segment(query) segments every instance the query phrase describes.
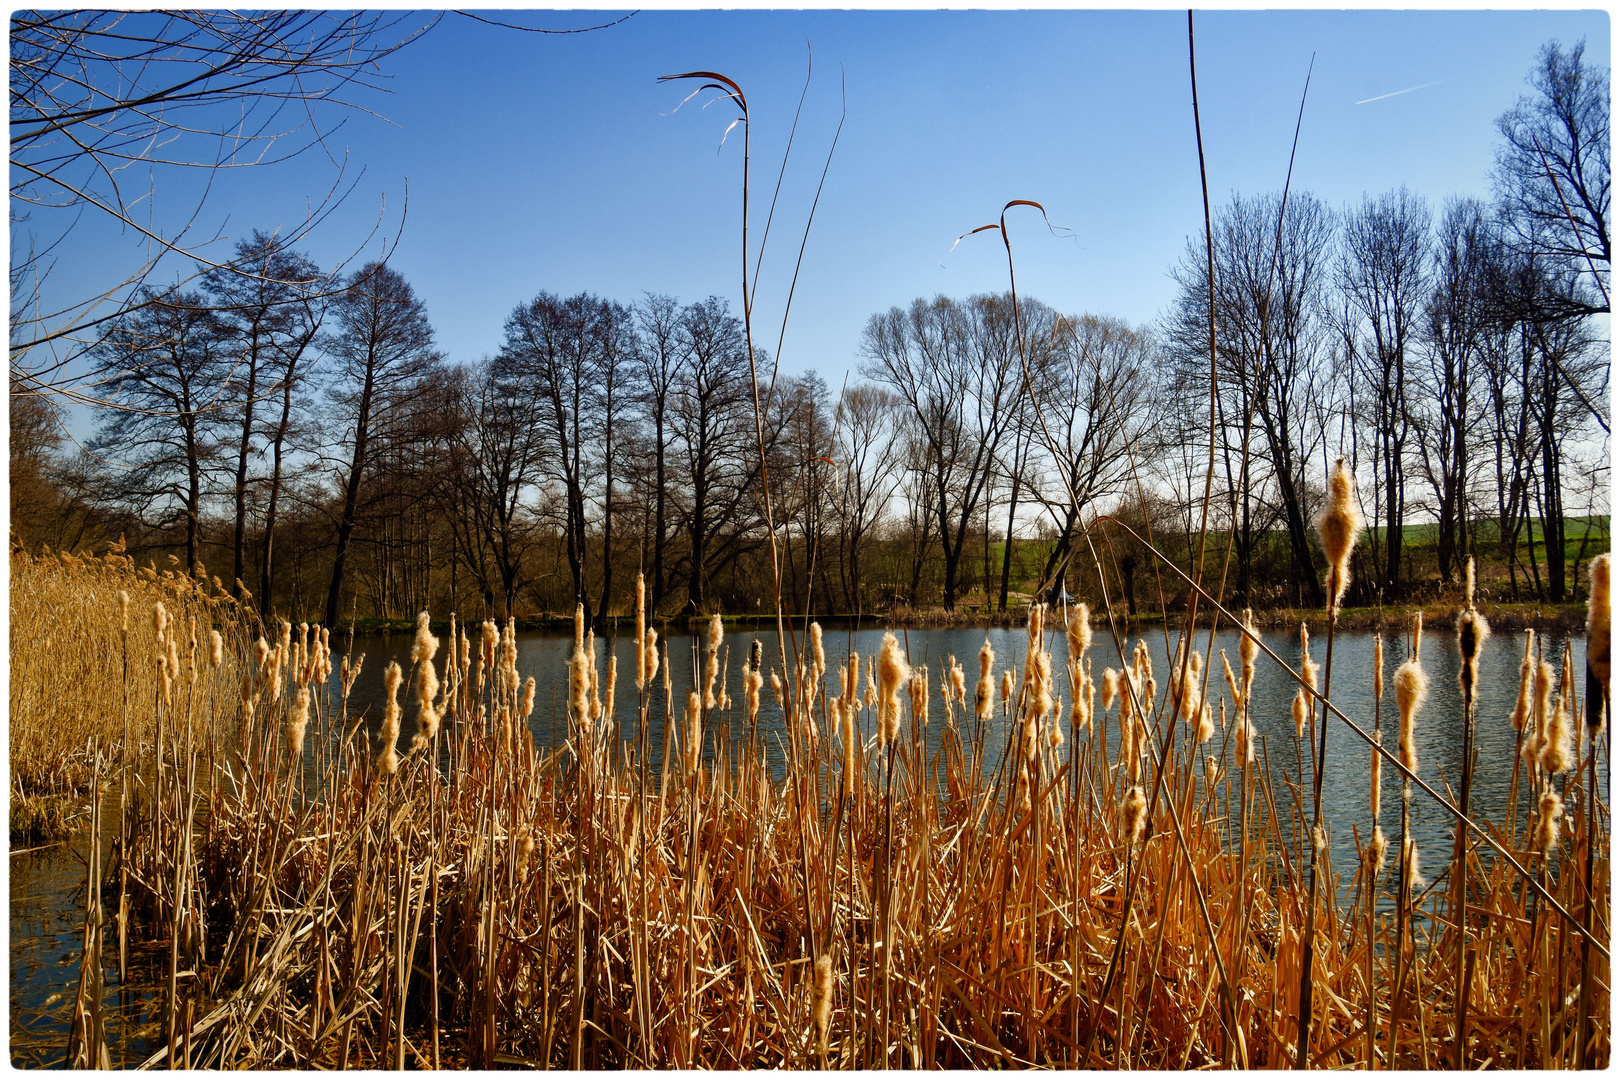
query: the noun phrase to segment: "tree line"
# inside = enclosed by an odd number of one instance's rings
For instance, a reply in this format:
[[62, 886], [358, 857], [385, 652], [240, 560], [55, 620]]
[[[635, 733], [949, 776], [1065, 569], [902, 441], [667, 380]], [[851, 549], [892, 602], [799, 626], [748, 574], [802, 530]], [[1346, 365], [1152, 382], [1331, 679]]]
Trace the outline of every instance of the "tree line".
[[[1607, 343], [1593, 317], [1609, 310], [1607, 76], [1553, 43], [1542, 50], [1527, 96], [1502, 116], [1494, 201], [1454, 198], [1434, 206], [1403, 188], [1334, 210], [1305, 190], [1233, 196], [1213, 214], [1213, 260], [1197, 236], [1172, 269], [1178, 295], [1153, 326], [1101, 315], [1068, 313], [1020, 294], [921, 298], [868, 319], [854, 377], [834, 395], [816, 373], [787, 374], [748, 342], [726, 299], [647, 295], [628, 301], [541, 291], [511, 311], [495, 356], [451, 363], [411, 283], [385, 262], [329, 273], [273, 235], [257, 232], [182, 288], [146, 291], [89, 349], [101, 418], [94, 438], [71, 454], [51, 421], [52, 400], [12, 379], [12, 542], [74, 548], [126, 533], [132, 551], [205, 572], [262, 609], [301, 618], [404, 617], [425, 607], [469, 613], [620, 612], [635, 572], [645, 571], [651, 605], [664, 614], [773, 609], [772, 521], [788, 611], [1007, 610], [1026, 592], [1099, 596], [1103, 585], [1134, 603], [1142, 551], [1124, 537], [1091, 528], [1099, 516], [1113, 516], [1185, 563], [1196, 549], [1211, 451], [1215, 462], [1208, 556], [1228, 568], [1228, 591], [1239, 604], [1319, 604], [1321, 555], [1310, 527], [1333, 456], [1355, 467], [1371, 534], [1358, 553], [1354, 602], [1394, 602], [1456, 577], [1471, 553], [1499, 559], [1513, 591], [1560, 601], [1572, 588], [1563, 525], [1572, 514], [1607, 514]], [[1415, 561], [1408, 528], [1422, 522], [1437, 534], [1432, 565]]]

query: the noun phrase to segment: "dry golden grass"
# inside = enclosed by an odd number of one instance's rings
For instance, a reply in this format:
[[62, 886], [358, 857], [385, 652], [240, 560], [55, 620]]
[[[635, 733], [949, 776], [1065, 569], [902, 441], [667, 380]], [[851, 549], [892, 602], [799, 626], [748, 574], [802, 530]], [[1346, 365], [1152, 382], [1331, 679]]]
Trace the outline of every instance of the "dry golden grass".
[[[152, 1061], [204, 1067], [502, 1066], [615, 1067], [1288, 1067], [1296, 1060], [1309, 813], [1269, 781], [1263, 746], [1252, 765], [1236, 752], [1238, 678], [1225, 694], [1232, 719], [1200, 747], [1163, 671], [1112, 680], [1127, 695], [1163, 679], [1163, 698], [1141, 701], [1124, 757], [1117, 709], [1066, 707], [1085, 672], [1054, 673], [1052, 712], [1031, 716], [1046, 676], [1037, 662], [1006, 703], [1013, 745], [988, 745], [963, 681], [932, 673], [941, 750], [926, 754], [920, 702], [898, 691], [899, 658], [881, 666], [870, 704], [835, 657], [814, 700], [791, 678], [787, 775], [773, 779], [743, 701], [683, 718], [659, 678], [608, 712], [611, 683], [583, 635], [565, 748], [534, 750], [507, 630], [474, 627], [416, 655], [396, 772], [346, 725], [342, 686], [326, 682], [316, 646], [260, 663], [239, 634], [226, 661], [250, 675], [195, 697], [196, 725], [170, 723], [184, 705], [143, 692], [135, 726], [162, 735], [140, 749], [106, 889], [130, 940], [165, 943], [164, 1044]], [[1461, 983], [1450, 888], [1404, 890], [1392, 869], [1376, 878], [1406, 917], [1368, 902], [1366, 865], [1321, 869], [1353, 880], [1349, 904], [1320, 889], [1309, 1060], [1322, 1067], [1451, 1066], [1600, 1066], [1609, 1060], [1607, 958], [1487, 849], [1471, 844]], [[1523, 815], [1497, 832], [1566, 910], [1583, 917], [1588, 834], [1582, 771], [1558, 780], [1568, 812], [1553, 859], [1541, 857]], [[87, 637], [105, 643], [118, 609], [94, 591], [128, 586], [103, 571], [81, 579]], [[1592, 853], [1594, 939], [1607, 949], [1608, 840], [1599, 828]], [[439, 717], [434, 738], [412, 747], [422, 697]], [[901, 709], [894, 739], [882, 740], [876, 711], [892, 698]], [[1428, 881], [1441, 882], [1447, 851], [1422, 852]], [[649, 746], [650, 720], [668, 710], [664, 747]], [[705, 751], [694, 768], [681, 740], [697, 729]], [[1465, 1038], [1457, 1043], [1458, 986], [1468, 987]], [[288, 727], [306, 715], [301, 756]], [[1372, 823], [1333, 821], [1366, 840]], [[238, 699], [259, 696], [245, 725]], [[36, 562], [15, 575], [60, 573]], [[841, 720], [851, 700], [858, 738]]]

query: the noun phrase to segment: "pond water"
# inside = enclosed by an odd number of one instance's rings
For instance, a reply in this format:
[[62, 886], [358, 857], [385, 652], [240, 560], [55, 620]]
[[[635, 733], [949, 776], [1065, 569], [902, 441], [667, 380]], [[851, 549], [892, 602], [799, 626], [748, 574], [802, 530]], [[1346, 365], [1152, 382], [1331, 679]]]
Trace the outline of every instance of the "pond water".
[[[11, 858], [10, 952], [13, 1065], [29, 1068], [61, 1062], [62, 1052], [29, 1050], [34, 1043], [65, 1042], [83, 923], [83, 856], [67, 846]], [[1509, 631], [1492, 636], [1482, 647], [1473, 814], [1503, 824], [1518, 734], [1508, 724], [1516, 696], [1524, 633]], [[1459, 660], [1451, 629], [1435, 626], [1426, 634], [1422, 660], [1430, 678], [1430, 696], [1416, 723], [1419, 775], [1439, 790], [1456, 786], [1462, 769], [1463, 714], [1456, 682]], [[978, 670], [977, 653], [987, 637], [995, 650], [995, 675], [1010, 668], [1022, 675], [1028, 637], [1025, 629], [915, 629], [897, 634], [913, 665], [929, 666], [932, 722], [925, 735], [930, 755], [939, 748], [943, 723], [939, 692], [942, 666], [953, 657], [966, 669], [970, 702]], [[1370, 827], [1369, 750], [1336, 719], [1330, 723], [1323, 801], [1342, 892], [1355, 868], [1353, 825], [1365, 839]], [[1286, 780], [1297, 780], [1299, 755], [1290, 707], [1297, 684], [1262, 654], [1258, 661], [1251, 713], [1269, 756], [1274, 795], [1285, 817], [1292, 803]], [[565, 738], [566, 663], [574, 645], [570, 634], [520, 633], [517, 669], [537, 681], [536, 707], [528, 723], [537, 746], [558, 747]], [[1375, 720], [1372, 687], [1373, 634], [1344, 631], [1334, 644], [1331, 698], [1345, 714], [1370, 731]], [[351, 722], [362, 723], [374, 745], [382, 719], [384, 669], [391, 658], [408, 670], [410, 634], [358, 636], [352, 649], [366, 658], [350, 699]], [[732, 738], [740, 738], [744, 720], [740, 669], [756, 637], [762, 644], [767, 672], [781, 663], [775, 629], [728, 631], [725, 641]], [[1411, 826], [1427, 865], [1437, 867], [1450, 860], [1451, 816], [1420, 792], [1413, 793]], [[626, 625], [622, 634], [597, 644], [604, 677], [608, 648], [618, 657], [617, 719], [623, 740], [636, 737], [633, 646]], [[674, 631], [668, 636], [670, 689], [677, 717], [692, 686], [700, 638]], [[830, 668], [859, 651], [864, 685], [866, 661], [878, 653], [882, 629], [828, 629], [823, 640]], [[773, 770], [780, 775], [785, 759], [783, 718], [766, 678], [759, 725]], [[1386, 745], [1395, 745], [1393, 670], [1406, 656], [1402, 640], [1385, 639], [1385, 700], [1382, 706]], [[1218, 663], [1221, 648], [1237, 668], [1239, 635], [1227, 630], [1215, 635], [1210, 701], [1229, 696]], [[1576, 673], [1584, 673], [1584, 635], [1537, 633], [1548, 660], [1556, 665], [1566, 644], [1573, 648]], [[1383, 825], [1393, 844], [1401, 800], [1398, 775], [1388, 767], [1383, 770]], [[665, 737], [664, 677], [661, 672], [648, 721], [654, 772]], [[121, 998], [113, 963], [107, 974], [109, 1005], [127, 1014], [130, 1035], [142, 1025], [143, 1002]], [[1146, 634], [1163, 698], [1173, 641], [1156, 628]], [[1100, 685], [1103, 667], [1123, 665], [1111, 637], [1099, 628], [1091, 650], [1094, 677]], [[1009, 727], [998, 711], [985, 738], [985, 772], [995, 769], [1006, 743]], [[1066, 643], [1061, 631], [1048, 636], [1059, 693], [1067, 704]], [[1264, 640], [1283, 660], [1298, 667], [1299, 635], [1270, 630]], [[415, 731], [415, 706], [407, 704], [401, 748]], [[1599, 761], [1601, 795], [1608, 800], [1606, 745]], [[1219, 754], [1225, 734], [1220, 728], [1202, 753]], [[1325, 634], [1311, 642], [1317, 663], [1325, 660]], [[1208, 629], [1198, 631], [1193, 647], [1208, 652]], [[124, 1042], [126, 1054], [145, 1044], [140, 1036]], [[1109, 715], [1111, 743], [1117, 744], [1117, 722]], [[1127, 657], [1141, 634], [1124, 642]], [[1521, 823], [1528, 799], [1520, 794]], [[796, 647], [805, 648], [801, 625]], [[347, 636], [333, 650], [348, 648]]]

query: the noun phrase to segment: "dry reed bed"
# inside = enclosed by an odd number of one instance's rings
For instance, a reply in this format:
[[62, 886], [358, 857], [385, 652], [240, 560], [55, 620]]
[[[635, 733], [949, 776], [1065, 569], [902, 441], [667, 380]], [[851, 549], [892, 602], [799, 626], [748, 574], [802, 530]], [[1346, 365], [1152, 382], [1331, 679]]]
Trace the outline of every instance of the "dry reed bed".
[[[816, 628], [775, 664], [744, 662], [742, 702], [726, 697], [728, 654], [716, 625], [700, 658], [706, 692], [673, 702], [666, 653], [647, 643], [639, 672], [601, 671], [595, 641], [581, 632], [571, 670], [567, 745], [537, 752], [528, 731], [534, 680], [519, 681], [511, 626], [460, 627], [442, 648], [423, 622], [408, 671], [392, 671], [383, 746], [343, 724], [352, 669], [314, 633], [281, 625], [266, 640], [175, 681], [168, 699], [148, 682], [134, 712], [155, 737], [121, 770], [117, 730], [105, 733], [98, 789], [127, 791], [109, 871], [92, 861], [93, 898], [74, 1060], [96, 1061], [103, 897], [121, 958], [129, 939], [165, 943], [164, 1041], [148, 1065], [295, 1067], [427, 1066], [926, 1067], [1069, 1065], [1114, 1068], [1294, 1065], [1308, 901], [1309, 769], [1294, 796], [1270, 784], [1269, 752], [1242, 716], [1253, 653], [1155, 674], [1145, 646], [1091, 646], [1089, 625], [1036, 611], [1031, 642], [1067, 632], [1085, 667], [1053, 672], [1046, 649], [1033, 647], [1025, 671], [910, 670], [896, 643], [860, 660], [824, 657]], [[1435, 1067], [1602, 1065], [1608, 1061], [1608, 831], [1589, 841], [1586, 769], [1568, 761], [1548, 787], [1539, 755], [1523, 771], [1524, 799], [1492, 831], [1576, 919], [1592, 911], [1594, 949], [1501, 859], [1470, 843], [1465, 900], [1453, 887], [1460, 856], [1423, 852], [1423, 883], [1376, 865], [1326, 866], [1316, 906], [1309, 1061], [1328, 1066]], [[789, 714], [786, 776], [770, 776], [756, 719], [762, 694], [779, 693]], [[1575, 703], [1554, 677], [1523, 720], [1532, 743]], [[1007, 748], [986, 743], [996, 713], [1015, 721]], [[667, 712], [663, 747], [649, 745], [652, 716]], [[409, 711], [418, 737], [389, 749]], [[1373, 822], [1329, 822], [1367, 841]], [[937, 753], [924, 753], [926, 726], [943, 728]], [[98, 570], [85, 590], [110, 589], [118, 579]]]

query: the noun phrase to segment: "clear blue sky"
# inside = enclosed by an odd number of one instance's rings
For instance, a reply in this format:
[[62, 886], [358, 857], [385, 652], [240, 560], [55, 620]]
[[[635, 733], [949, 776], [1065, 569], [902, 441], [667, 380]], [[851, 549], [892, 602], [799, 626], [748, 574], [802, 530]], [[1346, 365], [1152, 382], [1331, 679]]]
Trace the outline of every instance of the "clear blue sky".
[[[1152, 321], [1173, 295], [1167, 269], [1203, 224], [1188, 83], [1185, 12], [642, 12], [620, 25], [588, 34], [549, 37], [498, 29], [453, 14], [387, 63], [391, 94], [360, 97], [390, 122], [356, 113], [335, 139], [366, 172], [347, 204], [306, 247], [324, 263], [362, 243], [385, 198], [391, 233], [409, 180], [409, 213], [393, 264], [417, 288], [450, 358], [466, 361], [498, 349], [504, 317], [537, 291], [589, 291], [628, 302], [650, 289], [690, 300], [715, 292], [738, 306], [740, 130], [718, 147], [732, 114], [727, 104], [673, 110], [688, 90], [654, 81], [659, 74], [710, 68], [735, 78], [750, 96], [757, 238], [804, 76], [807, 41], [816, 64], [759, 289], [755, 333], [773, 349], [801, 229], [839, 113], [841, 73], [847, 88], [848, 116], [809, 242], [782, 359], [787, 370], [819, 369], [837, 391], [869, 314], [917, 297], [1004, 289], [1006, 264], [995, 234], [971, 238], [946, 257], [956, 235], [993, 220], [1008, 199], [1038, 199], [1073, 237], [1053, 238], [1028, 211], [1015, 218], [1020, 290], [1061, 308]], [[1200, 101], [1212, 199], [1282, 187], [1306, 67], [1316, 58], [1293, 182], [1337, 207], [1405, 183], [1436, 206], [1451, 193], [1487, 195], [1496, 118], [1520, 94], [1537, 50], [1545, 40], [1586, 38], [1589, 61], [1609, 66], [1609, 20], [1606, 12], [1213, 12], [1197, 14]], [[207, 214], [233, 236], [292, 225], [330, 182], [330, 165], [314, 154], [289, 164], [233, 174], [215, 189]], [[624, 13], [506, 12], [499, 17], [541, 27], [583, 27]]]

